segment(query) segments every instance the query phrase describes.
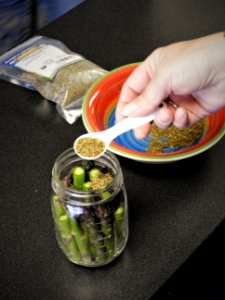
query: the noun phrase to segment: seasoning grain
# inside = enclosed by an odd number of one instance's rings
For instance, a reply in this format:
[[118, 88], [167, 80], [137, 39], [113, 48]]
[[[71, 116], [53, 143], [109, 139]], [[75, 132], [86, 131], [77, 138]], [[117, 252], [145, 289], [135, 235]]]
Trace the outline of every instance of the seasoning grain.
[[198, 139], [199, 139], [202, 134], [204, 130], [205, 122], [205, 120], [201, 120], [196, 123], [192, 126], [187, 128], [181, 129], [176, 128], [174, 125], [171, 126], [167, 129], [162, 129], [158, 128], [154, 122], [151, 125], [151, 130], [149, 147], [147, 149], [148, 152], [154, 153], [158, 153], [163, 152], [165, 148], [177, 148], [186, 147], [191, 145]]
[[84, 157], [93, 157], [98, 156], [104, 151], [105, 147], [105, 146], [104, 142], [96, 138], [93, 138], [90, 137], [86, 138], [82, 138], [77, 141], [76, 145], [76, 149], [75, 149], [77, 153]]
[[91, 184], [91, 189], [95, 190], [102, 189], [106, 187], [111, 183], [112, 179], [112, 175], [109, 173], [101, 173], [91, 182], [90, 186]]
[[22, 75], [22, 79], [29, 83], [33, 85], [38, 92], [45, 98], [52, 101], [57, 103], [63, 108], [82, 98], [87, 91], [90, 86], [101, 76], [106, 72], [102, 69], [90, 61], [85, 59], [82, 59], [66, 66], [60, 69], [57, 73], [53, 80], [47, 78], [34, 73], [24, 72]]

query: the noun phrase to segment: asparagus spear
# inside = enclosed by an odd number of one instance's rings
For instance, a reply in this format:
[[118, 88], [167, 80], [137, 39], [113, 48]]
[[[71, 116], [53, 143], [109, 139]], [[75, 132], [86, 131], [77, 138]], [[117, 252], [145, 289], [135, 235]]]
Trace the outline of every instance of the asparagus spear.
[[85, 168], [81, 166], [75, 166], [73, 169], [73, 184], [76, 189], [81, 190], [84, 182], [85, 182]]
[[122, 227], [122, 225], [124, 217], [124, 208], [121, 204], [116, 210], [114, 213], [114, 220], [116, 221], [114, 221], [116, 241], [116, 246], [118, 246], [122, 237], [123, 232]]
[[114, 211], [114, 216], [116, 221], [121, 221], [123, 219], [124, 213], [124, 207], [123, 206], [119, 206], [115, 212]]
[[97, 252], [94, 245], [93, 246], [92, 239], [90, 231], [90, 226], [87, 224], [86, 219], [85, 217], [83, 222], [82, 220], [80, 223], [81, 228], [84, 233], [85, 237], [86, 237], [89, 251], [90, 251], [91, 259], [95, 260], [96, 255], [97, 257]]
[[85, 220], [85, 224], [88, 234], [90, 248], [92, 252], [93, 258], [93, 259], [97, 261], [101, 261], [104, 257], [105, 250], [104, 247], [103, 237], [101, 233], [98, 228], [98, 224], [96, 224], [96, 222], [91, 212], [88, 212], [87, 219]]
[[86, 233], [83, 233], [79, 225], [78, 220], [74, 218], [70, 218], [70, 222], [72, 230], [72, 233], [75, 239], [79, 250], [81, 254], [83, 260], [88, 263], [89, 262], [91, 261], [90, 253], [88, 244], [87, 235], [84, 234]]
[[76, 243], [72, 236], [72, 233], [68, 215], [63, 215], [59, 217], [58, 221], [57, 225], [58, 224], [59, 231], [61, 235], [61, 237], [65, 247], [66, 247], [69, 252], [71, 257], [76, 261], [79, 261], [80, 257], [80, 254]]
[[[112, 226], [110, 218], [109, 213], [106, 207], [102, 205], [101, 205], [97, 207], [97, 214], [100, 220], [101, 224], [101, 228], [105, 238], [104, 242], [107, 250], [108, 257], [111, 257], [113, 254], [114, 247], [113, 243]], [[103, 199], [109, 198], [111, 194], [107, 191], [101, 195], [102, 200]]]
[[54, 216], [56, 219], [57, 221], [59, 217], [65, 214], [66, 214], [65, 208], [63, 206], [58, 196], [57, 195], [53, 195], [52, 197], [53, 209]]
[[63, 238], [67, 239], [71, 238], [71, 229], [69, 221], [69, 219], [68, 215], [63, 215], [59, 217], [58, 222], [58, 227], [62, 237]]
[[89, 191], [91, 188], [91, 182], [89, 181], [85, 182], [84, 182], [82, 186], [82, 190], [85, 191]]
[[71, 258], [76, 262], [80, 261], [80, 255], [78, 247], [76, 243], [76, 242], [72, 236], [71, 238], [68, 242], [68, 249], [70, 253]]
[[[104, 250], [103, 236], [101, 234], [101, 230], [100, 232], [98, 226], [96, 223], [94, 216], [93, 216], [90, 208], [86, 210], [84, 225], [85, 229], [88, 235], [90, 249], [93, 257], [97, 260], [101, 260], [103, 258]], [[92, 189], [92, 186], [91, 181], [92, 181], [101, 174], [101, 172], [97, 167], [93, 167], [88, 173], [90, 181], [84, 183], [83, 186], [83, 190], [88, 190]], [[87, 197], [86, 202], [88, 202], [91, 200]]]
[[[100, 221], [100, 225], [101, 227], [100, 231], [104, 234], [104, 244], [106, 248], [107, 252], [106, 253], [109, 257], [113, 254], [113, 250], [112, 233], [112, 228], [110, 222], [109, 215], [107, 209], [102, 205], [100, 205], [96, 207], [96, 214]], [[91, 186], [93, 187], [92, 183], [96, 182], [99, 178], [103, 175], [99, 168], [95, 167], [89, 171], [89, 178], [91, 182]], [[109, 192], [104, 192], [101, 196], [102, 199], [107, 198], [111, 195]], [[99, 185], [98, 183], [97, 186]]]
[[[54, 195], [52, 199], [54, 207], [55, 215], [55, 220], [58, 225], [59, 231], [65, 247], [68, 249], [72, 257], [75, 261], [79, 261], [80, 259], [80, 255], [85, 256], [85, 260], [87, 263], [90, 259], [88, 261], [88, 249], [87, 240], [85, 246], [85, 241], [83, 237], [78, 233], [79, 227], [75, 227], [74, 224], [77, 220], [72, 221], [72, 220], [68, 215], [66, 211], [61, 204], [59, 200], [58, 196]], [[73, 239], [72, 235], [73, 233], [74, 237]], [[84, 245], [83, 247], [82, 249], [82, 245]]]
[[[109, 257], [113, 254], [114, 242], [113, 244], [112, 226], [107, 208], [103, 206], [99, 206], [96, 215], [100, 220], [100, 225], [97, 221], [92, 208], [85, 208], [85, 213], [83, 216], [83, 220], [78, 221], [78, 219], [73, 218], [69, 215], [59, 199], [57, 195], [52, 199], [55, 219], [63, 242], [72, 257], [75, 261], [81, 260], [87, 263], [91, 263], [91, 255], [94, 261], [99, 261], [105, 258], [105, 254]], [[80, 190], [86, 191], [94, 189], [93, 182], [100, 176], [105, 176], [98, 167], [94, 167], [87, 171], [83, 166], [75, 166], [72, 171], [71, 179], [72, 178], [74, 188]], [[106, 192], [100, 197], [103, 199], [110, 196], [110, 193]], [[86, 202], [90, 201], [90, 198], [86, 198]], [[85, 176], [86, 178], [89, 181], [85, 181]], [[111, 178], [107, 178], [107, 180], [111, 180]]]
[[95, 167], [93, 168], [89, 171], [89, 178], [92, 183], [96, 178], [100, 176], [101, 172], [99, 168]]

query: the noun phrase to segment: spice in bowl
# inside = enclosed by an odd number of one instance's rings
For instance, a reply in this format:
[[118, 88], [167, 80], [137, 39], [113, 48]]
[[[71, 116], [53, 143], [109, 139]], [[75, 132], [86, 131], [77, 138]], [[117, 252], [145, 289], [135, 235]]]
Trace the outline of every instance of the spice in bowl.
[[192, 126], [187, 128], [181, 129], [177, 128], [173, 125], [166, 129], [162, 129], [158, 128], [154, 122], [151, 125], [151, 129], [149, 146], [147, 149], [148, 152], [155, 153], [162, 153], [166, 148], [179, 149], [183, 147], [187, 147], [192, 145], [200, 138], [203, 133], [205, 124], [205, 120], [200, 120]]

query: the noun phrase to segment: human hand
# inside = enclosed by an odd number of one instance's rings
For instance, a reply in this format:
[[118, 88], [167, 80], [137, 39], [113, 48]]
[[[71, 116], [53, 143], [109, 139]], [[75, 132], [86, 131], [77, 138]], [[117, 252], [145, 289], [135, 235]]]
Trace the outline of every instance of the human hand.
[[[159, 106], [161, 102], [169, 97], [176, 105], [164, 107], [156, 114], [155, 122], [159, 128], [165, 129], [172, 124], [179, 128], [183, 128], [192, 125], [197, 121], [208, 115], [213, 113], [225, 106], [225, 38], [223, 32], [211, 35], [193, 40], [175, 43], [168, 46], [157, 49], [142, 63], [135, 69], [124, 84], [121, 93], [116, 110], [116, 119], [119, 121], [126, 117], [130, 117], [143, 116], [153, 111]], [[136, 136], [141, 139], [147, 136], [150, 130], [150, 125], [147, 124], [142, 127], [135, 129]]]

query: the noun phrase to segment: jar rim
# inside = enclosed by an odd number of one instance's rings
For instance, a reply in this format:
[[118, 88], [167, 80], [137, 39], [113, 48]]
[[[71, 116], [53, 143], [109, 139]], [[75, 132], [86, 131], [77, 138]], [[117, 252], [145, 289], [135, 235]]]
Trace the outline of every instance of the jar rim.
[[[123, 183], [123, 176], [119, 161], [115, 155], [111, 151], [107, 151], [99, 158], [92, 161], [100, 162], [104, 158], [110, 160], [113, 164], [116, 171], [110, 184], [104, 188], [95, 190], [88, 191], [76, 190], [72, 188], [68, 187], [64, 184], [62, 182], [60, 178], [60, 173], [59, 168], [60, 162], [67, 158], [72, 157], [78, 161], [85, 161], [81, 158], [75, 153], [73, 147], [67, 149], [60, 154], [56, 159], [53, 166], [52, 171], [52, 187], [54, 192], [66, 195], [70, 201], [74, 203], [76, 202], [83, 205], [87, 206], [89, 205], [93, 205], [93, 202], [85, 202], [84, 201], [87, 197], [87, 195], [93, 197], [103, 193], [114, 186], [117, 186], [118, 189], [120, 189]], [[103, 199], [94, 202], [96, 204], [102, 203], [110, 200], [111, 196], [115, 196], [114, 192], [109, 198]], [[76, 196], [79, 200], [75, 200], [70, 198]]]

